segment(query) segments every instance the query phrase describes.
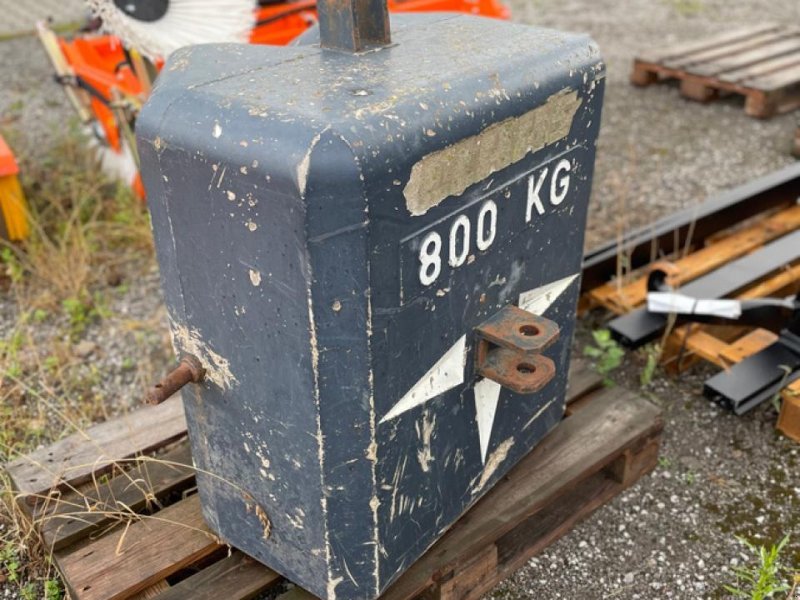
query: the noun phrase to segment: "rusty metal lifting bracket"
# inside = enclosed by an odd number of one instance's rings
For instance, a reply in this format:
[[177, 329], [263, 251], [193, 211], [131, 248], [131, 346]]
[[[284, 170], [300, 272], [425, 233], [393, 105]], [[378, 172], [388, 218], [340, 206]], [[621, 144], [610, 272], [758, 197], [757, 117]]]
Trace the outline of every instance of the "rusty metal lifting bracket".
[[555, 375], [555, 364], [551, 359], [540, 354], [558, 340], [560, 333], [558, 325], [554, 322], [514, 306], [508, 305], [474, 329], [478, 339], [476, 358], [477, 373], [496, 382], [517, 393], [533, 393], [543, 388]]

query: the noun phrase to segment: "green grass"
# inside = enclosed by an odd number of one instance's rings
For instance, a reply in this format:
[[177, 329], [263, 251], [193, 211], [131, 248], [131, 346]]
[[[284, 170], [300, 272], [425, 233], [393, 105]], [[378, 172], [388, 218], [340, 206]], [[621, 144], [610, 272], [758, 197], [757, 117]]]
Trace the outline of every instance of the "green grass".
[[592, 333], [594, 345], [587, 345], [584, 349], [584, 355], [592, 358], [598, 373], [604, 376], [607, 386], [612, 383], [608, 375], [621, 366], [625, 352], [617, 342], [612, 339], [610, 331], [603, 329], [594, 331]]
[[736, 584], [724, 586], [727, 591], [737, 598], [747, 598], [753, 600], [764, 600], [789, 591], [791, 587], [789, 580], [789, 569], [781, 563], [781, 554], [790, 540], [788, 534], [777, 544], [768, 546], [758, 546], [744, 538], [737, 536], [738, 541], [745, 546], [754, 557], [754, 564], [734, 569]]
[[684, 17], [692, 17], [697, 15], [704, 11], [706, 8], [702, 0], [663, 0], [670, 6], [671, 6], [676, 13]]
[[[120, 401], [119, 390], [107, 385], [107, 379], [124, 377], [132, 388], [143, 389], [160, 373], [171, 354], [161, 329], [164, 310], [144, 320], [113, 314], [111, 307], [139, 282], [141, 275], [154, 267], [154, 253], [147, 209], [127, 187], [105, 178], [81, 134], [75, 128], [53, 136], [51, 148], [45, 154], [25, 152], [25, 138], [12, 135], [22, 171], [21, 179], [30, 207], [31, 237], [23, 243], [11, 244], [0, 240], [0, 293], [8, 310], [2, 314], [0, 344], [0, 464], [109, 416]], [[0, 576], [22, 599], [60, 600], [64, 595], [47, 554], [31, 527], [16, 506], [9, 480], [0, 472]], [[131, 358], [122, 366], [99, 365], [78, 353], [78, 345], [85, 340], [101, 347], [110, 334], [122, 339]]]

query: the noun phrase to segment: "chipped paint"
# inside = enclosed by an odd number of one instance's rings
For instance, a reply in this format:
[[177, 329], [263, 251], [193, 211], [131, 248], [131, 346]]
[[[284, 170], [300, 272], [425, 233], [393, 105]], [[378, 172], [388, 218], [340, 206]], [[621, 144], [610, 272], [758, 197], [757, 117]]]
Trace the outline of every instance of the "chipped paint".
[[260, 271], [250, 268], [248, 271], [250, 280], [253, 286], [260, 286], [262, 278]]
[[430, 466], [434, 459], [432, 453], [431, 444], [433, 431], [435, 426], [436, 414], [430, 415], [426, 409], [423, 413], [422, 421], [416, 424], [416, 431], [421, 443], [421, 446], [417, 453], [418, 461], [423, 472], [430, 472]]
[[229, 389], [238, 382], [231, 372], [229, 361], [211, 349], [201, 337], [198, 331], [177, 323], [171, 322], [172, 341], [176, 354], [192, 354], [198, 358], [206, 370], [205, 380], [224, 390]]
[[506, 459], [510, 450], [514, 444], [515, 440], [511, 437], [502, 442], [490, 456], [487, 461], [479, 482], [474, 491], [476, 492], [482, 490], [500, 466]]
[[526, 423], [521, 430], [527, 429], [531, 425], [554, 404], [557, 400], [557, 398], [553, 398], [540, 408]]
[[307, 182], [311, 156], [322, 135], [330, 128], [328, 126], [313, 137], [308, 149], [304, 154], [300, 162], [297, 167], [297, 183], [299, 192], [301, 197], [305, 197]]
[[529, 154], [537, 151], [566, 137], [571, 129], [573, 120], [581, 104], [577, 91], [567, 89], [550, 97], [545, 103], [518, 117], [512, 117], [491, 125], [479, 133], [425, 156], [413, 166], [410, 178], [404, 189], [404, 194], [409, 212], [415, 216], [422, 215], [448, 197], [462, 194], [468, 187], [517, 162]]

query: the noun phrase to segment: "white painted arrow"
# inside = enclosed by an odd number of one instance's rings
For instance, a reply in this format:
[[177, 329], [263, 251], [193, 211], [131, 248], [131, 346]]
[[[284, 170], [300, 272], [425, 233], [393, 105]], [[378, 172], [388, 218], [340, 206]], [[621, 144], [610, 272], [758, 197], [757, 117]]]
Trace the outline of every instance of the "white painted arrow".
[[575, 274], [545, 285], [535, 289], [524, 292], [519, 296], [519, 307], [540, 317], [552, 304], [577, 278], [579, 274]]
[[422, 404], [463, 383], [465, 375], [466, 351], [466, 334], [455, 343], [413, 387], [408, 391], [380, 421], [381, 423], [390, 420], [411, 409]]
[[485, 464], [490, 439], [493, 428], [493, 424], [501, 390], [501, 384], [489, 379], [484, 378], [474, 386], [474, 391], [476, 412], [476, 416], [482, 460]]

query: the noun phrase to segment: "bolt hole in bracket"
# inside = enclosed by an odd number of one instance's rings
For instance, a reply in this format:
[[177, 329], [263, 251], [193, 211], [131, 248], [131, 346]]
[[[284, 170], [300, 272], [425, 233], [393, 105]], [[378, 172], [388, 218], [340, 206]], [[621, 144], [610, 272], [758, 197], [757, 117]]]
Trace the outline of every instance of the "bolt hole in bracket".
[[476, 359], [477, 373], [517, 393], [531, 393], [541, 390], [555, 375], [556, 369], [554, 361], [540, 354], [558, 340], [560, 333], [559, 326], [554, 322], [509, 304], [474, 329], [478, 340]]

